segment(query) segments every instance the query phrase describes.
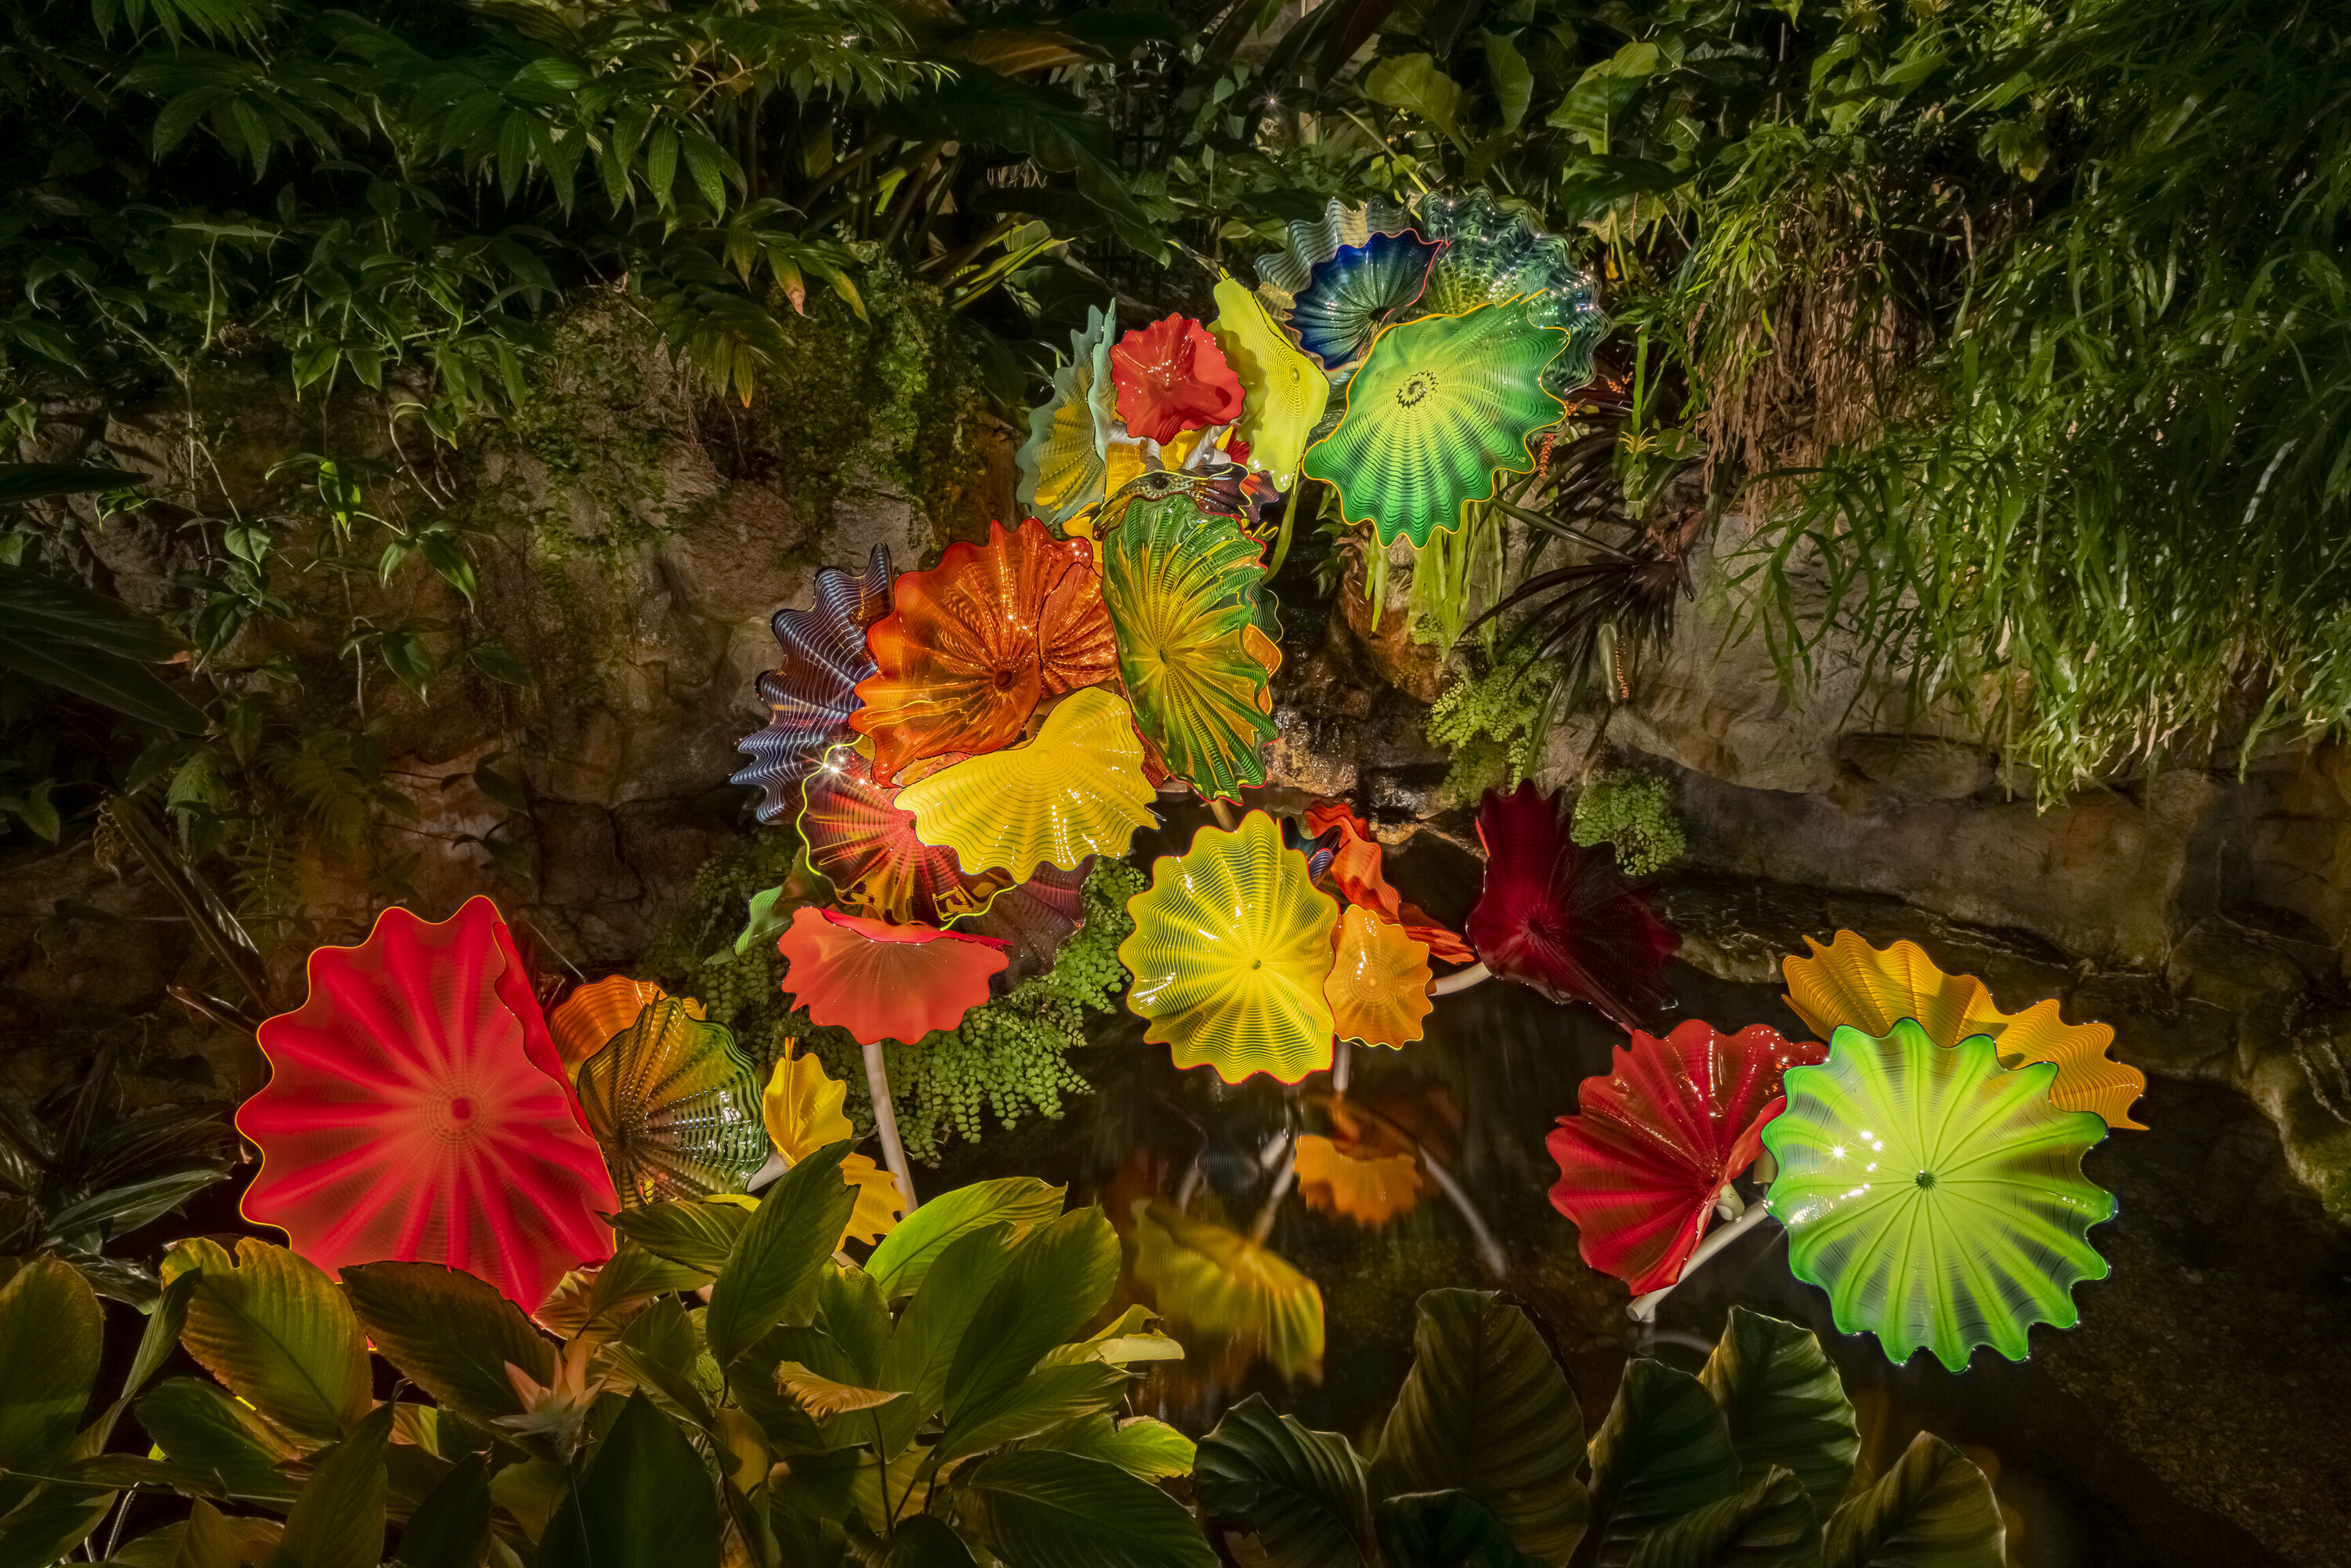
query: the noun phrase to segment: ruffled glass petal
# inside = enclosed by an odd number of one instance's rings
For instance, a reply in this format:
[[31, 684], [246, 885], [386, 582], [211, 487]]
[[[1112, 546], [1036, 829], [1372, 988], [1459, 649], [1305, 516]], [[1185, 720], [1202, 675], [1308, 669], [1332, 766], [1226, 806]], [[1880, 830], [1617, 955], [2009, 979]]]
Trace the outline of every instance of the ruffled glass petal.
[[724, 1026], [694, 1017], [678, 999], [664, 998], [644, 1008], [632, 1027], [582, 1063], [577, 1079], [582, 1103], [622, 1204], [637, 1207], [665, 1199], [742, 1192], [766, 1159], [768, 1141], [760, 1119], [760, 1087], [756, 1071]]
[[829, 568], [817, 573], [813, 610], [787, 609], [777, 612], [771, 624], [782, 653], [778, 668], [759, 674], [755, 688], [772, 714], [769, 727], [737, 742], [737, 749], [753, 759], [732, 776], [730, 782], [761, 789], [757, 816], [763, 824], [782, 820], [798, 807], [799, 781], [840, 735], [860, 703], [855, 687], [876, 670], [866, 643], [866, 629], [890, 611], [892, 577], [886, 547], [875, 546], [862, 577]]

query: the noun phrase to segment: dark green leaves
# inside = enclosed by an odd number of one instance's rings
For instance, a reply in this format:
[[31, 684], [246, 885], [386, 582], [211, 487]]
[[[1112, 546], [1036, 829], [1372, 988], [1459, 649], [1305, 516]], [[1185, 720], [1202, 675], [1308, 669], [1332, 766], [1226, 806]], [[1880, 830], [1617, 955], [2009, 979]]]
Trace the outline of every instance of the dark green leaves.
[[183, 1242], [172, 1255], [183, 1267], [196, 1269], [201, 1276], [190, 1293], [183, 1343], [192, 1355], [233, 1392], [283, 1427], [319, 1443], [350, 1431], [367, 1414], [371, 1403], [368, 1364], [360, 1325], [343, 1294], [321, 1271], [286, 1249], [246, 1238], [239, 1242], [235, 1259], [209, 1239]]
[[2004, 1530], [1991, 1490], [1982, 1473], [1950, 1444], [1921, 1432], [1889, 1472], [1831, 1518], [1823, 1557], [1826, 1568], [1998, 1568], [2005, 1562]]
[[1020, 1243], [970, 1322], [950, 1368], [946, 1385], [946, 1409], [954, 1418], [967, 1406], [987, 1401], [1026, 1375], [1046, 1352], [1074, 1337], [1106, 1301], [1119, 1271], [1120, 1249], [1116, 1235], [1099, 1207], [1071, 1212], [1034, 1231]]
[[197, 734], [206, 727], [203, 714], [146, 667], [184, 652], [186, 642], [161, 622], [121, 602], [68, 580], [15, 566], [0, 565], [0, 664], [163, 727]]
[[933, 1264], [950, 1243], [972, 1230], [1000, 1222], [1010, 1225], [1009, 1236], [1015, 1238], [1062, 1213], [1067, 1190], [1028, 1177], [1008, 1177], [977, 1183], [943, 1194], [917, 1208], [877, 1245], [865, 1268], [887, 1295], [894, 1297], [917, 1290]]
[[1109, 1464], [1064, 1453], [1023, 1450], [997, 1456], [978, 1465], [962, 1489], [960, 1503], [998, 1556], [1021, 1568], [1100, 1568], [1113, 1562], [1123, 1568], [1216, 1568], [1217, 1560], [1187, 1511], [1162, 1490]]
[[143, 484], [144, 476], [118, 468], [76, 465], [0, 463], [0, 507], [13, 506], [41, 497], [68, 494], [85, 494]]
[[91, 1289], [69, 1265], [49, 1256], [27, 1262], [0, 1291], [0, 1470], [42, 1470], [62, 1454], [78, 1425], [97, 1378], [103, 1335], [102, 1312]]
[[505, 1367], [511, 1363], [542, 1385], [554, 1381], [555, 1346], [530, 1325], [519, 1310], [485, 1281], [439, 1265], [417, 1262], [386, 1262], [348, 1267], [343, 1273], [350, 1299], [381, 1354], [441, 1403], [478, 1420], [488, 1421], [517, 1413], [521, 1406]]
[[1633, 1568], [1819, 1568], [1821, 1538], [1817, 1516], [1802, 1483], [1789, 1470], [1771, 1468], [1743, 1492], [1698, 1510], [1656, 1530], [1642, 1540], [1632, 1559]]
[[1724, 1414], [1731, 1443], [1740, 1460], [1742, 1484], [1752, 1488], [1776, 1465], [1792, 1471], [1817, 1507], [1825, 1509], [1838, 1499], [1850, 1477], [1859, 1442], [1854, 1414], [1835, 1371], [1813, 1333], [1778, 1320], [1736, 1307], [1698, 1378]]
[[1343, 1436], [1309, 1429], [1290, 1416], [1277, 1415], [1261, 1396], [1252, 1396], [1227, 1411], [1217, 1426], [1198, 1445], [1194, 1469], [1195, 1488], [1211, 1515], [1253, 1533], [1270, 1568], [1358, 1568], [1378, 1562], [1364, 1465]]
[[1740, 1465], [1721, 1411], [1698, 1379], [1652, 1360], [1635, 1359], [1627, 1364], [1614, 1406], [1590, 1445], [1592, 1503], [1604, 1534], [1598, 1560], [1606, 1568], [1628, 1563], [1641, 1535], [1680, 1516], [1732, 1496], [1739, 1489]]
[[750, 1210], [733, 1202], [671, 1199], [622, 1211], [611, 1218], [616, 1229], [649, 1254], [713, 1277], [724, 1267], [750, 1216]]
[[537, 1568], [714, 1568], [718, 1561], [722, 1515], [713, 1479], [684, 1436], [643, 1393], [631, 1396], [581, 1471], [578, 1484], [558, 1505], [538, 1548]]
[[378, 1406], [353, 1432], [322, 1455], [314, 1472], [294, 1500], [273, 1568], [375, 1568], [381, 1562], [386, 1518], [385, 1454], [395, 1412], [390, 1404]]
[[704, 1328], [710, 1353], [722, 1369], [729, 1367], [741, 1352], [779, 1323], [805, 1324], [814, 1320], [820, 1272], [834, 1249], [852, 1209], [855, 1194], [839, 1176], [839, 1166], [852, 1145], [845, 1140], [820, 1150], [797, 1165], [766, 1191], [758, 1207], [736, 1240], [714, 1285]]
[[393, 1561], [406, 1568], [474, 1568], [482, 1562], [492, 1534], [491, 1502], [486, 1461], [479, 1456], [468, 1455], [454, 1466], [420, 1504], [399, 1537]]
[[1383, 1493], [1464, 1489], [1488, 1504], [1521, 1551], [1547, 1561], [1563, 1561], [1583, 1535], [1589, 1506], [1575, 1475], [1584, 1439], [1580, 1407], [1565, 1376], [1523, 1312], [1488, 1292], [1437, 1290], [1418, 1302], [1414, 1366], [1388, 1417], [1374, 1463], [1374, 1479]]

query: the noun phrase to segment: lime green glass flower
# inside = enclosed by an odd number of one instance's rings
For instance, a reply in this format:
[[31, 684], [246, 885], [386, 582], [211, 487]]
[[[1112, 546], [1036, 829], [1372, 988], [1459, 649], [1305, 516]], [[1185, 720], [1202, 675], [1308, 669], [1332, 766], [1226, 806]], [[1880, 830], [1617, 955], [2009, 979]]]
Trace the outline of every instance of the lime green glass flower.
[[1054, 376], [1054, 397], [1030, 413], [1029, 438], [1015, 457], [1020, 476], [1017, 496], [1024, 510], [1051, 523], [1061, 523], [1103, 497], [1107, 489], [1106, 444], [1117, 419], [1109, 355], [1115, 330], [1114, 312], [1091, 308], [1086, 329], [1072, 334], [1071, 358]]
[[1465, 502], [1492, 498], [1499, 473], [1532, 471], [1531, 438], [1563, 417], [1564, 404], [1542, 386], [1542, 373], [1566, 345], [1566, 333], [1545, 323], [1538, 302], [1487, 305], [1459, 316], [1431, 316], [1384, 329], [1347, 388], [1345, 410], [1334, 429], [1304, 455], [1304, 473], [1336, 486], [1346, 522], [1373, 521], [1383, 545], [1405, 537], [1423, 548], [1434, 532], [1457, 528]]
[[1265, 782], [1262, 746], [1275, 732], [1269, 695], [1270, 671], [1246, 637], [1254, 621], [1263, 573], [1260, 547], [1231, 517], [1202, 512], [1195, 497], [1181, 492], [1130, 501], [1097, 543], [1104, 599], [1115, 631], [1121, 674], [1141, 730], [1168, 772], [1209, 799], [1234, 798], [1241, 786]]
[[2001, 1071], [1990, 1037], [1974, 1035], [1948, 1049], [1938, 1045], [1915, 1020], [1901, 1019], [1881, 1039], [1847, 1027], [1835, 1030], [1827, 1062], [1786, 1072], [1787, 1109], [1763, 1129], [1763, 1142], [1779, 1166], [1764, 1202], [1789, 1231], [1792, 1272], [1828, 1292], [1839, 1330], [1876, 1333], [1890, 1359], [1900, 1364], [1923, 1344], [1950, 1371], [1963, 1371], [1976, 1344], [1988, 1344], [2012, 1361], [2024, 1358], [2032, 1323], [2075, 1324], [2074, 1284], [2105, 1277], [2108, 1266], [2085, 1239], [2088, 1228], [2113, 1217], [2115, 1198], [2082, 1175], [2082, 1157], [2108, 1130], [2095, 1112], [2056, 1110], [2048, 1099], [2058, 1069], [2048, 1062]]
[[1134, 977], [1126, 1003], [1148, 1022], [1146, 1040], [1169, 1044], [1177, 1068], [1209, 1065], [1228, 1083], [1262, 1071], [1290, 1084], [1332, 1064], [1334, 1023], [1322, 987], [1332, 965], [1332, 931], [1339, 911], [1335, 901], [1316, 890], [1305, 855], [1284, 846], [1280, 829], [1270, 816], [1252, 810], [1236, 831], [1200, 828], [1185, 855], [1159, 858], [1149, 887], [1128, 901], [1135, 929], [1119, 946], [1119, 960]]

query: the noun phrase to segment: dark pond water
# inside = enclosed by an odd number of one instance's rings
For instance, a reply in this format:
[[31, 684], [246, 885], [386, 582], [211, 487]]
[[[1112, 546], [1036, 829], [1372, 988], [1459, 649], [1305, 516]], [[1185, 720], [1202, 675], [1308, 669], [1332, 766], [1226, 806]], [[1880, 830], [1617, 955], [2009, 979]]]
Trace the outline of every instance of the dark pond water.
[[[1980, 1349], [1966, 1374], [1951, 1375], [1923, 1353], [1906, 1367], [1890, 1366], [1871, 1337], [1837, 1334], [1823, 1295], [1789, 1274], [1783, 1233], [1768, 1222], [1735, 1244], [1671, 1295], [1655, 1326], [1630, 1321], [1625, 1287], [1582, 1264], [1574, 1230], [1545, 1197], [1557, 1174], [1542, 1138], [1622, 1037], [1595, 1015], [1495, 982], [1439, 1000], [1424, 1040], [1401, 1052], [1356, 1051], [1350, 1096], [1459, 1116], [1450, 1167], [1498, 1242], [1507, 1267], [1496, 1277], [1457, 1207], [1437, 1196], [1377, 1230], [1310, 1209], [1293, 1192], [1273, 1207], [1267, 1243], [1321, 1287], [1328, 1343], [1319, 1383], [1197, 1357], [1154, 1375], [1143, 1402], [1196, 1433], [1241, 1394], [1259, 1390], [1312, 1425], [1347, 1432], [1366, 1448], [1409, 1363], [1414, 1301], [1424, 1290], [1454, 1284], [1502, 1289], [1526, 1306], [1572, 1372], [1593, 1425], [1603, 1416], [1626, 1357], [1648, 1354], [1695, 1370], [1735, 1303], [1805, 1323], [1834, 1353], [1863, 1424], [1865, 1465], [1884, 1466], [1922, 1428], [1960, 1444], [1994, 1479], [2019, 1565], [2351, 1564], [2351, 1246], [2282, 1175], [2275, 1139], [2259, 1112], [2220, 1086], [2158, 1082], [2139, 1112], [2154, 1131], [2114, 1134], [2087, 1158], [2089, 1175], [2120, 1197], [2118, 1218], [2091, 1233], [2115, 1273], [2079, 1289], [2080, 1328], [2034, 1330], [2032, 1358], [2013, 1364]], [[1075, 1062], [1098, 1087], [1058, 1122], [1033, 1122], [950, 1150], [930, 1189], [1012, 1172], [1048, 1176], [1124, 1216], [1138, 1197], [1192, 1184], [1192, 1212], [1221, 1216], [1244, 1232], [1265, 1212], [1276, 1176], [1260, 1155], [1285, 1127], [1320, 1130], [1311, 1097], [1259, 1081], [1228, 1090], [1204, 1070], [1180, 1074], [1123, 1013], [1102, 1022]], [[1731, 1030], [1757, 1020], [1801, 1035], [1775, 988], [1727, 984], [1677, 964], [1678, 1012]], [[1434, 842], [1392, 859], [1391, 876], [1433, 912], [1457, 916], [1477, 890], [1473, 860]], [[1156, 849], [1181, 847], [1193, 825], [1178, 818]]]

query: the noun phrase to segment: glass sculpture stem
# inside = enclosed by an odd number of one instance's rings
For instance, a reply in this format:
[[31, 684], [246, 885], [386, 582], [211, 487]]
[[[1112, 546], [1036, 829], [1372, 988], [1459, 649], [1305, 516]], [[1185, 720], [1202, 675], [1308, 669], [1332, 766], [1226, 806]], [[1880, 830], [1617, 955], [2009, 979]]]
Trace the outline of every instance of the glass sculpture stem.
[[1491, 977], [1490, 972], [1480, 960], [1459, 971], [1435, 980], [1430, 987], [1431, 996], [1445, 996], [1468, 988], [1483, 982]]
[[1219, 827], [1228, 831], [1234, 831], [1236, 824], [1227, 803], [1221, 800], [1209, 800], [1207, 804]]
[[898, 1183], [910, 1215], [917, 1206], [918, 1201], [898, 1127], [880, 1041], [862, 1043], [863, 1058], [878, 1135], [883, 1145], [885, 1163]]
[[1352, 1040], [1342, 1039], [1336, 1044], [1331, 1082], [1334, 1094], [1343, 1096], [1349, 1086], [1352, 1064]]
[[1284, 511], [1272, 556], [1266, 575], [1269, 580], [1281, 570], [1291, 545], [1293, 524], [1300, 497], [1305, 487], [1304, 476], [1293, 476], [1290, 495]]
[[1768, 1209], [1759, 1201], [1732, 1223], [1715, 1227], [1693, 1251], [1675, 1283], [1634, 1300], [1626, 1311], [1635, 1321], [1654, 1323], [1661, 1301], [1681, 1283], [1686, 1282], [1698, 1268], [1741, 1236], [1770, 1218]]
[[1473, 1234], [1482, 1261], [1495, 1279], [1504, 1279], [1510, 1271], [1507, 1256], [1469, 1196], [1444, 1166], [1423, 1145], [1418, 1151], [1422, 1165], [1456, 1207]]
[[1264, 1243], [1273, 1226], [1279, 1208], [1290, 1191], [1296, 1179], [1294, 1150], [1284, 1162], [1270, 1193], [1252, 1227], [1251, 1240], [1260, 1245]]

